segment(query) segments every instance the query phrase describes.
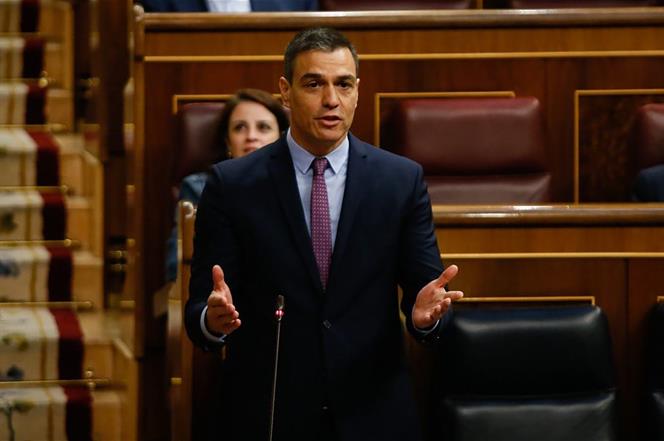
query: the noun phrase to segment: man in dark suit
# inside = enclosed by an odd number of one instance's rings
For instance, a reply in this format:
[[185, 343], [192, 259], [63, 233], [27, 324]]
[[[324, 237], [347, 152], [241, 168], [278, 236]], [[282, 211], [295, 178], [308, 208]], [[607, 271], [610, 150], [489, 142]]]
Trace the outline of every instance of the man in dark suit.
[[437, 339], [450, 303], [463, 295], [460, 291], [446, 292], [445, 285], [457, 272], [456, 265], [443, 270], [434, 234], [430, 202], [419, 164], [368, 145], [349, 133], [358, 99], [358, 56], [349, 41], [335, 30], [318, 28], [302, 31], [290, 42], [285, 54], [285, 75], [278, 80], [284, 102], [291, 110], [291, 127], [286, 136], [249, 156], [216, 164], [202, 196], [197, 216], [190, 296], [186, 309], [186, 327], [194, 343], [206, 348], [227, 344], [223, 392], [217, 432], [233, 440], [267, 439], [275, 340], [274, 312], [276, 295], [284, 295], [286, 313], [282, 322], [274, 432], [277, 440], [420, 440], [419, 424], [403, 353], [397, 286], [404, 290], [401, 305], [409, 331], [419, 339]]
[[636, 202], [664, 202], [664, 164], [660, 164], [643, 169], [636, 176], [633, 186], [632, 195], [632, 200]]
[[[138, 3], [142, 4], [146, 12], [210, 12], [208, 0], [139, 0]], [[249, 0], [251, 11], [259, 12], [260, 11], [314, 11], [318, 10], [318, 4], [317, 0]]]

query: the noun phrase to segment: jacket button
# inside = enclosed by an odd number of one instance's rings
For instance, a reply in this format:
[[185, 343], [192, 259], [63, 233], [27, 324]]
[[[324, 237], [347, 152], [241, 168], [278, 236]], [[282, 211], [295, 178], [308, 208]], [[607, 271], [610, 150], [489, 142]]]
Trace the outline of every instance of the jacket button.
[[325, 320], [323, 321], [323, 325], [326, 329], [330, 329], [332, 326], [331, 322], [327, 320]]

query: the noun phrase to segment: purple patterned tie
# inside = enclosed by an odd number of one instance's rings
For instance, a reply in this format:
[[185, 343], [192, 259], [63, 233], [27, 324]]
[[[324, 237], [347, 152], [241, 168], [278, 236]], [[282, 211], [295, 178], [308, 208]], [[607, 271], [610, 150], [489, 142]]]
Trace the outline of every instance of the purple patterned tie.
[[331, 240], [331, 232], [328, 199], [324, 173], [329, 164], [327, 158], [315, 158], [312, 164], [313, 172], [313, 177], [311, 195], [311, 237], [313, 249], [323, 287], [325, 289], [327, 284], [332, 251]]

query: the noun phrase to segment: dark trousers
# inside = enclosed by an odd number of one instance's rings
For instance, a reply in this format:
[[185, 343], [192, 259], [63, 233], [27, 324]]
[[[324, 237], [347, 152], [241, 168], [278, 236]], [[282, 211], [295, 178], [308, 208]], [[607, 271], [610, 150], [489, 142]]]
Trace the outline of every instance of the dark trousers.
[[317, 439], [321, 441], [338, 441], [338, 437], [335, 426], [332, 412], [329, 408], [324, 410], [321, 417], [320, 433]]

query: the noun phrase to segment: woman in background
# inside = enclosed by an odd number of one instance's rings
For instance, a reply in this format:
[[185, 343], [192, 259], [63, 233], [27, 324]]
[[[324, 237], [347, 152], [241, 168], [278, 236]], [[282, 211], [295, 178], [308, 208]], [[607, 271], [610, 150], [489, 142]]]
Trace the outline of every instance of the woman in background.
[[[289, 125], [289, 119], [281, 103], [267, 92], [256, 89], [241, 89], [230, 99], [226, 102], [222, 111], [219, 129], [220, 133], [219, 139], [223, 140], [220, 150], [222, 159], [242, 157], [260, 148], [277, 140], [287, 129]], [[179, 196], [179, 201], [189, 201], [197, 206], [207, 178], [207, 172], [190, 174], [183, 179], [180, 187]], [[175, 281], [177, 274], [177, 224], [167, 242], [167, 281]]]

